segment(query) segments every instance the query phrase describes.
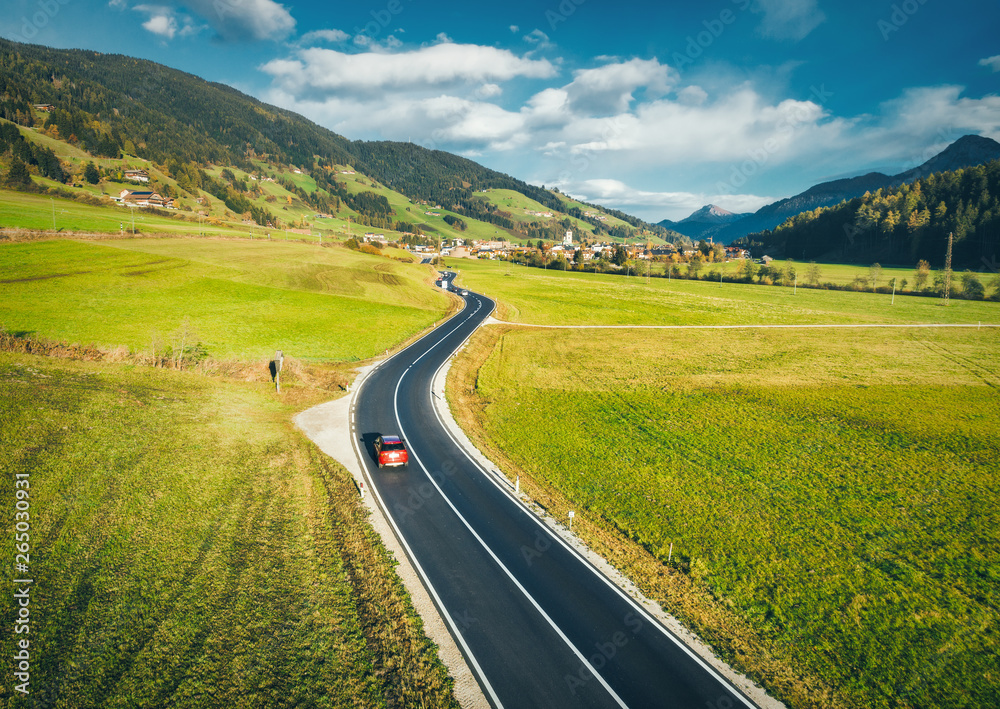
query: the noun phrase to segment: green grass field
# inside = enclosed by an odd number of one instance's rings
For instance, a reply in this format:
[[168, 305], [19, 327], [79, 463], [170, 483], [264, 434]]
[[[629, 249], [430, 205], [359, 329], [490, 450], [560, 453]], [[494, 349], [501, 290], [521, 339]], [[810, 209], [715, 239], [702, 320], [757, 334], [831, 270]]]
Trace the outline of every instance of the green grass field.
[[133, 224], [138, 233], [174, 234], [178, 235], [202, 233], [208, 235], [231, 236], [248, 236], [249, 227], [236, 228], [211, 224], [207, 222], [202, 226], [195, 222], [160, 217], [140, 209], [132, 210], [114, 205], [94, 206], [67, 199], [0, 189], [0, 227], [45, 231], [66, 231], [73, 231], [118, 234], [124, 228], [125, 233], [131, 234]]
[[186, 319], [211, 358], [253, 360], [271, 357], [277, 349], [302, 360], [349, 361], [364, 359], [390, 348], [440, 319], [450, 306], [447, 296], [430, 287], [427, 267], [348, 251], [273, 240], [216, 241], [203, 239], [159, 239], [100, 242], [50, 241], [0, 245], [0, 323], [11, 331], [108, 348], [123, 345], [139, 352], [152, 349], [154, 341], [169, 345]]
[[891, 295], [740, 284], [656, 278], [631, 277], [547, 270], [510, 265], [506, 263], [462, 259], [449, 264], [460, 272], [458, 283], [499, 300], [498, 316], [508, 321], [550, 325], [681, 325], [698, 324], [721, 325], [839, 323], [1000, 323], [1000, 303], [952, 299], [947, 308], [936, 298], [896, 295], [893, 305]]
[[0, 420], [5, 434], [0, 438], [0, 523], [6, 531], [11, 564], [15, 523], [15, 474], [24, 474], [28, 566], [17, 578], [30, 577], [30, 634], [14, 635], [15, 589], [10, 571], [0, 583], [5, 631], [0, 636], [0, 653], [15, 658], [15, 640], [30, 640], [30, 699], [16, 696], [11, 660], [0, 693], [1, 706], [104, 707], [457, 707], [448, 679], [393, 569], [395, 563], [369, 525], [349, 474], [325, 457], [290, 426], [293, 407], [280, 402], [269, 385], [228, 382], [187, 373], [0, 353]]
[[[669, 594], [656, 586], [667, 576], [681, 574], [694, 584], [667, 608], [682, 615], [734, 661], [795, 707], [996, 707], [1000, 701], [997, 628], [1000, 581], [1000, 357], [1000, 330], [583, 331], [509, 328], [473, 362], [464, 386], [476, 389], [472, 402], [451, 404], [474, 410], [477, 428], [526, 480], [555, 491], [577, 515], [580, 530], [590, 521], [652, 554], [652, 568], [635, 571], [662, 602]], [[709, 600], [699, 610], [684, 606], [700, 587]], [[765, 667], [768, 652], [783, 670]], [[758, 638], [746, 646], [740, 633]]]

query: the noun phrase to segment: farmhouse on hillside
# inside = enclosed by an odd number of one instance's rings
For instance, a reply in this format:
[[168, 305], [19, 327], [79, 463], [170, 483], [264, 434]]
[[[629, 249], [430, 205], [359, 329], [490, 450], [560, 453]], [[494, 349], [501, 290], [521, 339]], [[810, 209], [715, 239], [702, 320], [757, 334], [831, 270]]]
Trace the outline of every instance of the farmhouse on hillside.
[[168, 197], [164, 197], [155, 192], [147, 191], [137, 191], [123, 190], [115, 201], [119, 202], [126, 206], [147, 207], [172, 208], [174, 200]]

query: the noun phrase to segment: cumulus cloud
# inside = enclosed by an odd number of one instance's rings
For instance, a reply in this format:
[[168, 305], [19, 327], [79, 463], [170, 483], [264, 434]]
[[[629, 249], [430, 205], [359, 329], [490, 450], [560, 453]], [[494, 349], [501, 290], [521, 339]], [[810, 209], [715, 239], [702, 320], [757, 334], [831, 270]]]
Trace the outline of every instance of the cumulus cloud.
[[443, 86], [460, 83], [505, 81], [516, 77], [545, 78], [555, 75], [555, 69], [549, 61], [521, 58], [506, 50], [483, 46], [443, 43], [406, 52], [349, 54], [328, 49], [312, 48], [299, 51], [295, 59], [272, 60], [262, 67], [284, 90], [292, 94], [349, 91], [360, 93], [380, 92], [388, 89], [409, 90], [420, 87]]
[[208, 22], [223, 40], [232, 41], [284, 39], [294, 32], [296, 21], [285, 6], [273, 0], [184, 0], [173, 5], [182, 5], [191, 12], [198, 15]]
[[[151, 33], [161, 37], [165, 40], [171, 40], [178, 36], [184, 37], [196, 34], [206, 28], [195, 24], [190, 16], [179, 14], [171, 7], [160, 5], [139, 4], [132, 9], [138, 12], [145, 13], [148, 17], [146, 21], [142, 23], [142, 27]], [[123, 9], [127, 6], [122, 2], [117, 5]]]
[[152, 33], [167, 39], [173, 39], [177, 32], [178, 28], [177, 20], [171, 9], [160, 6], [139, 5], [134, 8], [137, 11], [149, 13], [149, 17], [142, 25], [143, 28]]
[[536, 28], [531, 32], [524, 36], [522, 39], [530, 44], [538, 45], [541, 47], [551, 47], [550, 38], [546, 33]]
[[817, 7], [817, 0], [756, 0], [754, 11], [764, 14], [758, 31], [763, 37], [782, 40], [801, 40], [826, 19], [824, 13]]
[[347, 41], [351, 36], [347, 33], [338, 29], [327, 29], [325, 30], [316, 30], [305, 33], [299, 41], [303, 44], [310, 44], [319, 41], [333, 43], [339, 43]]
[[503, 90], [498, 84], [492, 83], [486, 83], [479, 87], [476, 92], [476, 98], [483, 99], [495, 97], [501, 95]]
[[994, 56], [982, 59], [978, 63], [978, 65], [988, 67], [994, 72], [1000, 72], [1000, 55]]
[[659, 63], [656, 59], [648, 60], [633, 59], [627, 62], [610, 63], [601, 67], [574, 72], [574, 81], [565, 88], [570, 103], [573, 109], [582, 113], [603, 115], [622, 112], [628, 109], [636, 89], [643, 88], [652, 96], [661, 96], [666, 93], [673, 81], [669, 67]]
[[964, 134], [974, 134], [1000, 140], [1000, 96], [993, 94], [977, 98], [963, 97], [964, 87], [947, 85], [931, 87], [917, 87], [905, 90], [898, 98], [882, 103], [878, 118], [868, 118], [857, 132], [853, 133], [850, 148], [874, 160], [889, 161], [906, 160], [902, 163], [895, 163], [895, 169], [906, 169], [918, 166]]

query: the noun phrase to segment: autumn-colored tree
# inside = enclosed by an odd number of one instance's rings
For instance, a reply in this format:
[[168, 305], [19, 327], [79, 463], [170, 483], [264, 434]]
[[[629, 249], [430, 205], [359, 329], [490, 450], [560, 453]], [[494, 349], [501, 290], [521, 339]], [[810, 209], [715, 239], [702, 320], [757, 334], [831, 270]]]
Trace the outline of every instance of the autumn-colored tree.
[[915, 286], [916, 290], [921, 290], [926, 286], [930, 273], [930, 264], [925, 260], [920, 260], [917, 266], [915, 278]]

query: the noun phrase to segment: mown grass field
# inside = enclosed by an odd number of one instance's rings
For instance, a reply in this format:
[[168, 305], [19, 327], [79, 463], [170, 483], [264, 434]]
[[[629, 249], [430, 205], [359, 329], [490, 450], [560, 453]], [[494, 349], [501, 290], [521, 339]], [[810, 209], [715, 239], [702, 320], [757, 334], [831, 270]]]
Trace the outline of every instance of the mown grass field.
[[671, 611], [683, 617], [733, 661], [794, 707], [996, 707], [1000, 702], [998, 615], [1000, 571], [1000, 355], [1000, 331], [989, 330], [858, 330], [654, 331], [548, 330], [505, 327], [483, 331], [459, 360], [448, 398], [465, 412], [485, 447], [500, 456], [554, 515], [576, 510], [575, 527]]
[[98, 242], [50, 241], [5, 244], [0, 247], [0, 322], [10, 331], [105, 347], [125, 346], [137, 351], [173, 344], [185, 322], [213, 359], [269, 359], [277, 349], [302, 360], [349, 361], [364, 359], [391, 347], [439, 320], [449, 307], [447, 296], [430, 287], [428, 267], [348, 251], [273, 240], [217, 241], [201, 239], [159, 239]]
[[513, 322], [549, 325], [705, 325], [852, 323], [1000, 323], [1000, 303], [952, 299], [948, 308], [937, 298], [896, 295], [894, 305], [890, 295], [741, 284], [656, 278], [630, 277], [538, 269], [495, 262], [465, 259], [448, 263], [460, 272], [458, 283], [498, 299], [498, 317]]
[[[15, 473], [29, 475], [30, 551], [30, 599], [30, 635], [13, 635], [16, 608], [10, 571], [0, 583], [4, 632], [0, 636], [7, 680], [0, 689], [1, 706], [92, 707], [456, 707], [447, 676], [392, 568], [395, 563], [368, 524], [349, 474], [317, 451], [289, 424], [294, 408], [275, 397], [270, 386], [217, 380], [188, 373], [0, 353], [0, 471], [0, 524], [8, 532], [8, 559], [13, 563]], [[12, 664], [15, 640], [30, 639], [30, 699], [15, 695]]]

